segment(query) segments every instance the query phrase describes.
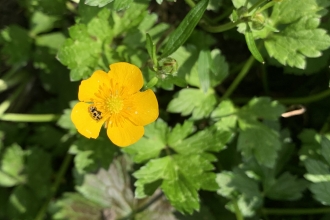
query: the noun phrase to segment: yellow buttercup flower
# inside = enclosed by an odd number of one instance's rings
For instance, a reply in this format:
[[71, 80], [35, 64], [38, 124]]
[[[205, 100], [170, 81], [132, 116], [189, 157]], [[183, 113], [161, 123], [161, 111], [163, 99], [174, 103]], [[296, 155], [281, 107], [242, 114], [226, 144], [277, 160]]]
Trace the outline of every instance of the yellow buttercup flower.
[[137, 142], [144, 134], [144, 126], [156, 120], [159, 114], [158, 107], [158, 103], [155, 95], [153, 91], [149, 89], [142, 92], [138, 91], [143, 87], [143, 77], [139, 68], [131, 64], [123, 62], [110, 64], [110, 71], [107, 73], [101, 70], [95, 71], [89, 79], [81, 81], [79, 88], [78, 98], [80, 102], [75, 105], [71, 114], [71, 118], [79, 133], [88, 138], [97, 138], [103, 123], [107, 129], [107, 134], [111, 141], [118, 146], [125, 147]]

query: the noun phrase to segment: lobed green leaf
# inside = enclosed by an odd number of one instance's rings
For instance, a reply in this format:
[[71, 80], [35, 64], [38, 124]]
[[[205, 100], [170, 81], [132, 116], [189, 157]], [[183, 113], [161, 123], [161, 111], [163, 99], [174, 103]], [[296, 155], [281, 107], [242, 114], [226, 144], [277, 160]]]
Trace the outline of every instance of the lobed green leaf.
[[210, 90], [206, 93], [200, 90], [191, 88], [187, 88], [189, 89], [183, 89], [179, 91], [174, 99], [172, 99], [167, 108], [167, 111], [174, 113], [181, 113], [181, 115], [185, 116], [191, 114], [193, 119], [199, 119], [203, 118], [208, 117], [212, 110], [213, 110], [214, 106], [216, 103], [216, 99], [213, 91]]

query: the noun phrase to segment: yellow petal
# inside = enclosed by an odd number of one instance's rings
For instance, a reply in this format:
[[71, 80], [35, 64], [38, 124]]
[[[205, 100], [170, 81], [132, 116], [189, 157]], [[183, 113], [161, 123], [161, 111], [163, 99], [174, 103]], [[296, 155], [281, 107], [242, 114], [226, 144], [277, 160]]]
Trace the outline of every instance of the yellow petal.
[[74, 124], [76, 127], [79, 133], [88, 138], [97, 138], [99, 135], [100, 130], [102, 126], [106, 120], [107, 119], [103, 118], [99, 121], [94, 120], [90, 115], [90, 114], [88, 110], [89, 104], [81, 102], [80, 102], [76, 104], [72, 110], [71, 115], [71, 119]]
[[95, 93], [98, 92], [100, 86], [104, 84], [105, 84], [105, 86], [109, 87], [110, 83], [110, 80], [108, 75], [106, 72], [99, 70], [98, 70], [94, 72], [91, 77], [87, 79], [82, 81], [79, 87], [78, 98], [81, 101], [87, 102], [91, 102], [91, 100], [94, 96]]
[[130, 121], [123, 119], [125, 120], [121, 120], [120, 127], [114, 127], [108, 126], [107, 130], [107, 134], [111, 141], [116, 145], [120, 147], [126, 147], [136, 142], [143, 136], [144, 132], [144, 127], [142, 126], [137, 126], [133, 125]]
[[123, 86], [126, 94], [132, 94], [137, 92], [142, 88], [143, 84], [143, 76], [141, 70], [136, 66], [128, 63], [122, 62], [118, 62], [120, 63], [115, 63], [110, 65], [109, 77], [112, 79], [113, 83], [118, 83], [118, 85]]
[[149, 89], [143, 92], [139, 92], [131, 96], [129, 101], [131, 101], [133, 108], [128, 110], [123, 111], [123, 116], [132, 121], [135, 125], [139, 125], [143, 126], [148, 124], [154, 121], [158, 118], [159, 113], [158, 102], [156, 97], [154, 93], [151, 89]]

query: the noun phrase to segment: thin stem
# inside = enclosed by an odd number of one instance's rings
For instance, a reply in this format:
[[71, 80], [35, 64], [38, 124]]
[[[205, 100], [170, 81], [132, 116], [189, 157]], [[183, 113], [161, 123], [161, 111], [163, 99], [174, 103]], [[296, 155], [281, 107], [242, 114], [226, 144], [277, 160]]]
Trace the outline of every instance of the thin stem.
[[233, 8], [229, 8], [227, 9], [217, 17], [213, 18], [213, 23], [216, 23], [220, 21], [225, 18], [229, 17], [233, 10]]
[[126, 216], [122, 218], [116, 219], [119, 220], [129, 220], [133, 218], [136, 214], [141, 212], [148, 208], [148, 207], [158, 200], [163, 196], [163, 193], [160, 193], [152, 199], [147, 203], [136, 210], [134, 210], [129, 214]]
[[249, 7], [248, 12], [252, 12], [253, 10], [257, 8], [266, 1], [264, 0], [260, 0], [250, 8]]
[[330, 96], [330, 89], [328, 89], [324, 91], [310, 96], [304, 97], [288, 98], [276, 99], [280, 102], [284, 104], [305, 104], [317, 101], [325, 98], [329, 96]]
[[236, 220], [244, 220], [244, 218], [239, 208], [237, 201], [233, 201], [234, 208], [236, 217]]
[[21, 93], [25, 87], [27, 85], [24, 83], [22, 84], [15, 90], [13, 94], [11, 94], [11, 96], [0, 104], [0, 119], [2, 114], [3, 115], [4, 112], [9, 108], [12, 103]]
[[257, 10], [257, 13], [259, 13], [275, 5], [276, 2], [274, 1], [272, 1], [268, 3], [261, 8]]
[[228, 89], [222, 97], [221, 99], [223, 100], [228, 98], [233, 92], [237, 87], [241, 81], [249, 71], [253, 64], [255, 60], [253, 56], [250, 56], [250, 57], [244, 65], [242, 69], [239, 73], [238, 75], [232, 83]]
[[306, 209], [308, 208], [298, 209], [284, 209], [268, 208], [264, 208], [260, 211], [264, 214], [267, 215], [306, 215], [319, 214], [330, 213], [330, 208], [314, 208]]
[[185, 0], [186, 4], [188, 4], [191, 8], [195, 7], [196, 4], [191, 0]]
[[18, 74], [14, 74], [19, 70], [19, 66], [14, 66], [14, 67], [4, 74], [0, 80], [0, 92], [4, 91], [20, 83], [21, 82], [26, 82], [29, 77], [30, 77], [28, 73], [23, 71]]
[[[328, 89], [326, 90], [316, 94], [305, 97], [301, 97], [285, 98], [277, 98], [279, 99], [273, 98], [275, 99], [279, 102], [283, 104], [306, 104], [318, 101], [330, 96], [330, 89]], [[237, 103], [245, 103], [249, 101], [251, 99], [249, 98], [234, 98], [233, 101]]]
[[54, 114], [20, 114], [12, 113], [8, 113], [0, 116], [0, 120], [4, 121], [23, 122], [49, 122], [59, 120], [57, 119], [61, 116], [60, 115]]
[[48, 202], [45, 202], [43, 206], [39, 211], [35, 219], [36, 220], [43, 220], [50, 202], [55, 195], [65, 174], [67, 170], [72, 159], [73, 155], [67, 153], [56, 176], [55, 182], [53, 184], [51, 188], [51, 192], [47, 201]]
[[239, 21], [233, 22], [229, 22], [225, 24], [216, 26], [202, 25], [201, 26], [204, 30], [209, 32], [212, 33], [216, 33], [223, 32], [236, 27], [239, 24], [245, 21], [237, 20]]

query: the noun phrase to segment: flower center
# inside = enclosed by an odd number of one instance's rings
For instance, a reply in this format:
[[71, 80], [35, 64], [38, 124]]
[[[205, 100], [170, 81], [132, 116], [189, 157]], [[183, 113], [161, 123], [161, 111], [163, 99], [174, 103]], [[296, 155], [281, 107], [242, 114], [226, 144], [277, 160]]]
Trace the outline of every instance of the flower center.
[[106, 101], [105, 105], [107, 109], [110, 114], [115, 114], [120, 112], [123, 108], [123, 99], [122, 101], [121, 97], [116, 96], [112, 96], [110, 97], [109, 97]]

